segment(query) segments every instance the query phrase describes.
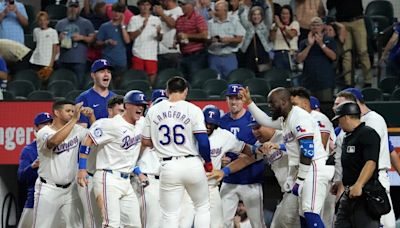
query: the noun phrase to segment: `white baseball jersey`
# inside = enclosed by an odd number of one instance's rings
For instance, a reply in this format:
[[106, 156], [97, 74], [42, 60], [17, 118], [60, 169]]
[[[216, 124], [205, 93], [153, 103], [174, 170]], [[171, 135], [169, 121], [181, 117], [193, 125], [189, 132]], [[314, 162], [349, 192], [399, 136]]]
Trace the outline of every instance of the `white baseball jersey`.
[[379, 160], [378, 165], [378, 169], [391, 169], [390, 154], [388, 146], [388, 135], [386, 122], [382, 116], [374, 111], [370, 111], [365, 114], [365, 115], [361, 116], [360, 121], [365, 122], [366, 126], [368, 126], [374, 129], [379, 135], [381, 140], [380, 147]]
[[328, 143], [326, 144], [328, 145], [324, 145], [326, 150], [328, 153], [329, 154], [332, 148], [333, 149], [334, 148], [334, 144], [336, 140], [336, 137], [334, 128], [332, 123], [326, 115], [320, 112], [313, 110], [310, 113], [314, 119], [317, 120], [318, 125], [321, 133], [326, 133], [330, 134]]
[[140, 168], [141, 172], [144, 173], [159, 176], [160, 174], [160, 160], [158, 156], [156, 151], [152, 147], [150, 150], [147, 146], [142, 155], [137, 163], [137, 164]]
[[327, 153], [325, 149], [322, 144], [321, 139], [320, 130], [317, 123], [314, 119], [308, 112], [297, 106], [293, 106], [286, 119], [283, 121], [282, 126], [283, 137], [288, 155], [289, 161], [289, 166], [295, 166], [299, 165], [300, 157], [300, 146], [298, 140], [305, 137], [313, 137], [314, 151], [314, 155], [312, 160], [317, 160], [321, 158], [327, 157]]
[[186, 101], [181, 101], [173, 102], [166, 100], [150, 108], [146, 116], [145, 127], [143, 131], [143, 137], [152, 140], [155, 150], [159, 153], [159, 157], [163, 158], [172, 156], [199, 155], [197, 146], [197, 142], [194, 138], [194, 133], [206, 133], [206, 129], [203, 114], [200, 108], [193, 104]]
[[211, 153], [211, 158], [214, 169], [221, 169], [221, 160], [224, 154], [228, 152], [230, 152], [238, 154], [242, 151], [245, 145], [244, 141], [240, 141], [229, 131], [224, 129], [218, 128], [213, 131], [213, 132], [209, 137]]
[[98, 148], [98, 151], [96, 159], [96, 169], [101, 170], [105, 169], [117, 171], [125, 173], [131, 173], [140, 153], [141, 136], [144, 124], [143, 116], [134, 124], [128, 123], [121, 115], [117, 115], [112, 118], [106, 118], [97, 120], [89, 129], [89, 135]]
[[83, 140], [87, 133], [87, 129], [79, 125], [75, 125], [70, 133], [64, 141], [52, 149], [47, 148], [47, 139], [57, 132], [49, 126], [43, 127], [37, 134], [37, 140], [38, 156], [40, 163], [38, 171], [39, 176], [43, 178], [50, 183], [61, 184], [61, 185], [71, 183], [75, 179], [78, 168], [78, 159], [79, 143]]

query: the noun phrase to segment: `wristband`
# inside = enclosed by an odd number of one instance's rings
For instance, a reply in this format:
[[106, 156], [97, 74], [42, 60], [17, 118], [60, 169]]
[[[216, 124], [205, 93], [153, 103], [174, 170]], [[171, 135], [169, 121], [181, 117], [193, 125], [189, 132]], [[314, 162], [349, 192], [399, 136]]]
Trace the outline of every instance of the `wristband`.
[[142, 173], [139, 166], [137, 166], [133, 169], [133, 173], [136, 175], [140, 175]]
[[298, 172], [297, 178], [304, 181], [307, 176], [307, 175], [309, 171], [310, 165], [307, 165], [300, 163], [299, 167]]
[[286, 151], [286, 149], [285, 144], [279, 144], [279, 150], [282, 151]]
[[254, 144], [256, 145], [251, 145], [251, 152], [254, 154], [256, 154], [256, 151], [262, 146], [258, 145]]
[[230, 175], [231, 171], [230, 168], [226, 166], [227, 167], [225, 167], [221, 170], [224, 172], [224, 176], [226, 177]]
[[82, 168], [82, 170], [86, 170], [87, 166], [87, 158], [82, 158], [81, 156], [79, 159], [79, 167], [80, 171]]
[[89, 155], [90, 154], [90, 150], [91, 150], [89, 146], [87, 146], [81, 145], [79, 149], [79, 153], [82, 154]]

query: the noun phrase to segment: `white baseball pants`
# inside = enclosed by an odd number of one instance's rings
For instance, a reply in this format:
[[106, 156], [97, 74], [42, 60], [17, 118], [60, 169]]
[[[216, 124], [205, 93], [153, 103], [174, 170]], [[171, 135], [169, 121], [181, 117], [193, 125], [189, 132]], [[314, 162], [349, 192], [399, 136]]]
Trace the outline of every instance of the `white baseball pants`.
[[262, 228], [266, 227], [264, 220], [263, 203], [263, 193], [261, 184], [256, 184], [240, 185], [236, 184], [222, 183], [220, 192], [222, 201], [223, 214], [224, 228], [233, 228], [233, 221], [237, 208], [239, 200], [242, 200], [247, 209], [247, 214], [251, 224], [253, 228]]
[[382, 216], [380, 222], [382, 226], [383, 224], [383, 228], [395, 228], [396, 226], [396, 219], [394, 214], [393, 205], [390, 194], [390, 181], [386, 170], [380, 170], [378, 174], [378, 179], [383, 186], [385, 187], [389, 200], [391, 206], [391, 210], [389, 213]]
[[296, 228], [300, 227], [300, 219], [298, 214], [299, 208], [298, 200], [297, 196], [294, 195], [290, 193], [284, 193], [282, 200], [277, 206], [273, 218], [270, 228]]
[[201, 159], [198, 157], [190, 157], [186, 158], [181, 156], [182, 157], [173, 157], [172, 160], [161, 162], [160, 183], [160, 203], [162, 214], [161, 228], [175, 228], [179, 227], [180, 207], [185, 189], [194, 203], [195, 216], [194, 225], [195, 228], [203, 228], [210, 227], [210, 203], [209, 199], [207, 178], [203, 166]]
[[86, 187], [82, 187], [78, 185], [78, 193], [82, 203], [83, 211], [83, 216], [84, 228], [96, 228], [96, 227], [100, 228], [102, 219], [101, 218], [101, 212], [98, 206], [97, 205], [96, 200], [93, 189], [93, 178], [92, 176], [88, 176], [87, 181], [88, 179], [88, 183]]
[[102, 227], [119, 228], [120, 226], [134, 228], [141, 228], [139, 202], [131, 184], [129, 178], [125, 179], [121, 177], [119, 172], [112, 173], [101, 170], [97, 170], [94, 176], [94, 191], [97, 203], [101, 209], [103, 218]]

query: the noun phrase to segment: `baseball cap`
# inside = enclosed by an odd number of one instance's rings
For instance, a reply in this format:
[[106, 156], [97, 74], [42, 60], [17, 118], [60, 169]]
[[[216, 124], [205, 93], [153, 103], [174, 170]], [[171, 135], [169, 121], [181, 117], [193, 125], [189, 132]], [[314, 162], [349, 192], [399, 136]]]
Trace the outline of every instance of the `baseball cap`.
[[183, 5], [187, 4], [191, 4], [195, 5], [196, 3], [196, 1], [194, 0], [178, 0], [178, 3]]
[[40, 112], [42, 113], [39, 113], [35, 116], [34, 121], [35, 126], [37, 126], [44, 123], [53, 121], [53, 119], [51, 115], [49, 113], [45, 112]]
[[247, 125], [250, 127], [256, 126], [260, 126], [260, 124], [256, 121], [254, 117], [252, 117], [252, 121]]
[[153, 90], [151, 98], [151, 100], [153, 103], [160, 98], [167, 98], [166, 93], [167, 92], [163, 89], [155, 89], [157, 90]]
[[79, 1], [77, 0], [69, 0], [67, 6], [70, 7], [79, 7]]
[[316, 110], [316, 109], [320, 108], [320, 104], [319, 100], [315, 97], [314, 96], [310, 96], [310, 105], [312, 110]]
[[225, 95], [228, 96], [237, 96], [239, 94], [240, 88], [242, 88], [244, 87], [240, 84], [230, 84], [229, 83], [228, 88]]
[[106, 69], [110, 69], [112, 70], [113, 68], [106, 59], [99, 59], [95, 61], [94, 61], [91, 67], [91, 72], [94, 73], [100, 70], [104, 69], [108, 68]]
[[353, 94], [357, 100], [362, 101], [364, 100], [364, 98], [361, 91], [359, 89], [355, 88], [348, 88], [342, 91], [348, 92]]
[[311, 19], [311, 23], [309, 24], [323, 24], [323, 20], [319, 17], [314, 17]]
[[342, 103], [336, 107], [335, 111], [335, 115], [332, 119], [332, 121], [333, 121], [343, 116], [348, 115], [360, 115], [361, 113], [360, 109], [357, 103], [351, 102], [344, 102]]

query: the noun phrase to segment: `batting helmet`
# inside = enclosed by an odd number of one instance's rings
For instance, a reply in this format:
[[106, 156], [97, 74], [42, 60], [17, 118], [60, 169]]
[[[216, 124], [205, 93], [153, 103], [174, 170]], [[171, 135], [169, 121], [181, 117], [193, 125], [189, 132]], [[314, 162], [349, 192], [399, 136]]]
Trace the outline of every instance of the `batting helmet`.
[[218, 126], [220, 121], [220, 110], [218, 108], [210, 107], [205, 109], [204, 108], [203, 113], [205, 118], [205, 122], [209, 124], [213, 124]]
[[357, 103], [351, 102], [345, 102], [336, 107], [335, 111], [335, 115], [333, 119], [331, 120], [333, 121], [343, 116], [348, 115], [360, 115], [361, 113], [360, 109]]
[[149, 104], [147, 103], [145, 94], [142, 91], [138, 90], [130, 90], [124, 97], [123, 102], [124, 104], [129, 103], [127, 104], [141, 105], [145, 105]]
[[163, 89], [155, 89], [157, 90], [153, 90], [152, 95], [151, 101], [153, 102], [157, 99], [161, 97], [163, 98], [167, 98], [166, 93], [167, 92]]

